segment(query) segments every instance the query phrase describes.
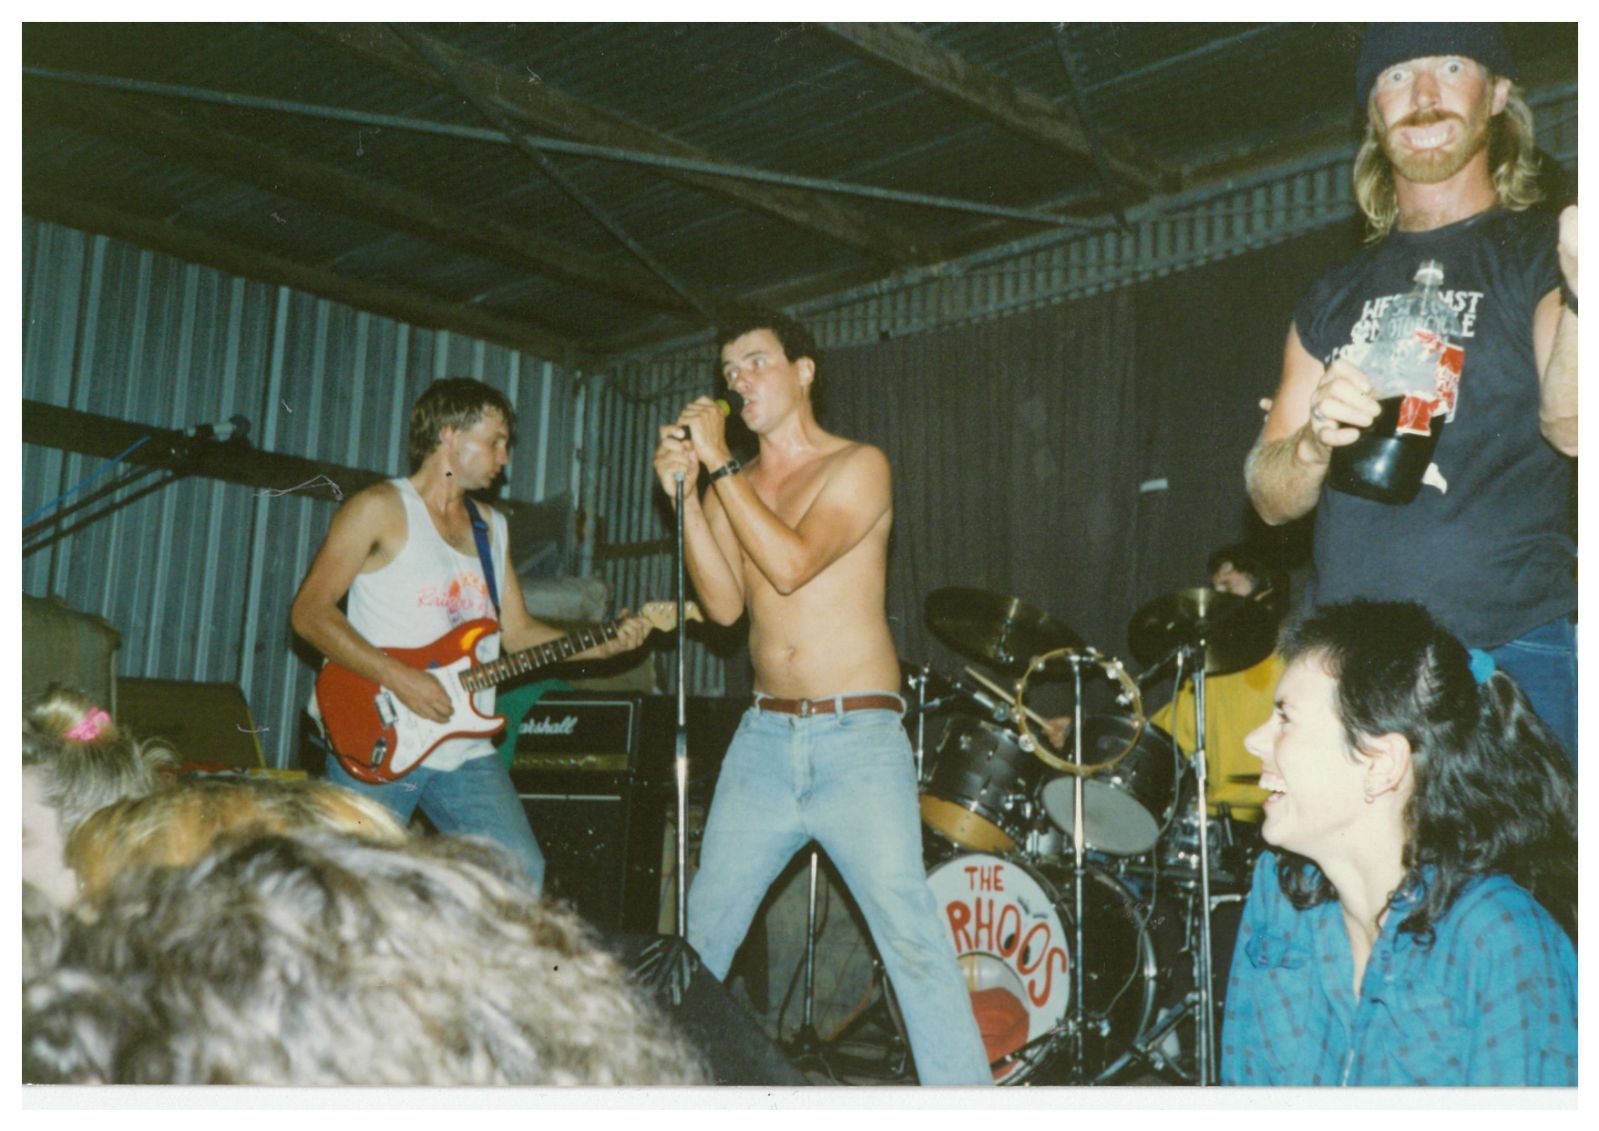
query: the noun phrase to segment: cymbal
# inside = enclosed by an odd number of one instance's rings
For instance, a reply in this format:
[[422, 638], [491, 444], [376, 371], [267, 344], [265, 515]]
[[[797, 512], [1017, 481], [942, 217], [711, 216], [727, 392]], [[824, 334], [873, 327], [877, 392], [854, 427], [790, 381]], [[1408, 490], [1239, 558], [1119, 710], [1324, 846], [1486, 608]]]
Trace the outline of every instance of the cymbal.
[[1206, 673], [1223, 674], [1246, 669], [1268, 656], [1275, 646], [1277, 624], [1268, 609], [1257, 601], [1204, 587], [1182, 589], [1155, 599], [1140, 608], [1129, 622], [1128, 637], [1132, 655], [1145, 665], [1158, 661], [1180, 643], [1204, 644]]
[[1017, 599], [974, 588], [952, 587], [932, 591], [923, 603], [926, 622], [937, 637], [961, 654], [1019, 674], [1036, 655], [1062, 648], [1084, 646], [1080, 637], [1066, 625]]

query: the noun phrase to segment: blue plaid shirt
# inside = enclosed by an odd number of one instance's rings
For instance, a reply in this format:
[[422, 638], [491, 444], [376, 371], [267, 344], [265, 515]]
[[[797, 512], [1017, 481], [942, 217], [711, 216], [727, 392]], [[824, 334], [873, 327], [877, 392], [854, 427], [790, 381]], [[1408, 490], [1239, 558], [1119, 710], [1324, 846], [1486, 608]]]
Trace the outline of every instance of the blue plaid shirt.
[[1266, 852], [1257, 863], [1232, 964], [1221, 1044], [1220, 1079], [1226, 1085], [1393, 1085], [1576, 1085], [1576, 955], [1570, 940], [1544, 908], [1507, 876], [1490, 876], [1469, 884], [1436, 928], [1436, 940], [1430, 949], [1396, 929], [1411, 904], [1396, 902], [1372, 951], [1358, 1000], [1353, 990], [1353, 958], [1338, 901], [1296, 911], [1278, 887], [1275, 853]]

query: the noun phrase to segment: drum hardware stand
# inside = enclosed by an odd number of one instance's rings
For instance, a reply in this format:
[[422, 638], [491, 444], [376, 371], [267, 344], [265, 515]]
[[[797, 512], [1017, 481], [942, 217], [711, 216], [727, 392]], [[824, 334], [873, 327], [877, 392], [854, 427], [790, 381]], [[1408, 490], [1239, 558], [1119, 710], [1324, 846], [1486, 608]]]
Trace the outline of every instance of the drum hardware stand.
[[1198, 982], [1198, 1084], [1202, 1087], [1215, 1083], [1215, 1040], [1211, 911], [1209, 826], [1207, 806], [1206, 686], [1205, 640], [1201, 639], [1188, 646], [1194, 662], [1193, 670], [1195, 725], [1195, 800], [1199, 845], [1200, 879], [1200, 968]]
[[925, 738], [926, 690], [930, 668], [929, 664], [924, 664], [906, 679], [915, 694], [916, 727], [915, 754], [916, 779], [919, 784], [923, 779]]
[[1085, 1027], [1086, 1023], [1083, 896], [1086, 878], [1085, 843], [1085, 823], [1082, 737], [1083, 733], [1082, 672], [1083, 655], [1073, 652], [1067, 656], [1072, 665], [1074, 690], [1073, 721], [1073, 764], [1077, 771], [1073, 775], [1073, 808], [1074, 944], [1073, 999], [1069, 1026], [1072, 1045], [1072, 1083], [1081, 1083], [1083, 1078], [1085, 1051]]
[[[1211, 913], [1223, 904], [1243, 902], [1246, 896], [1238, 892], [1212, 896], [1207, 903], [1200, 905], [1190, 892], [1183, 948], [1191, 954], [1191, 967], [1196, 985], [1184, 995], [1179, 1004], [1162, 1018], [1155, 1027], [1141, 1034], [1138, 1040], [1102, 1074], [1102, 1079], [1110, 1079], [1135, 1060], [1142, 1060], [1158, 1071], [1169, 1070], [1185, 1076], [1185, 1071], [1158, 1047], [1177, 1028], [1190, 1019], [1198, 1020], [1197, 1014], [1202, 1003], [1200, 979], [1203, 952], [1193, 944], [1196, 923], [1205, 924], [1197, 929], [1207, 931]], [[1199, 906], [1208, 907], [1208, 913], [1200, 914]], [[1206, 992], [1205, 997], [1211, 997], [1214, 993]]]
[[820, 850], [816, 843], [812, 842], [809, 854], [806, 939], [803, 961], [803, 988], [802, 1023], [796, 1035], [785, 1043], [796, 1056], [821, 1053], [821, 1042], [813, 1021], [815, 956], [817, 936], [817, 908]]
[[[818, 1059], [828, 1074], [832, 1075], [833, 1062], [829, 1060], [829, 1042], [824, 1042], [814, 1025], [815, 979], [815, 959], [818, 934], [818, 917], [817, 913], [821, 848], [813, 840], [809, 852], [806, 938], [803, 960], [802, 1024], [793, 1036], [781, 1042], [784, 1050], [797, 1060], [809, 1057]], [[909, 1044], [899, 1012], [892, 999], [892, 990], [880, 958], [873, 955], [874, 981], [883, 988], [883, 1002], [895, 1031], [897, 1056], [889, 1071], [896, 1077], [904, 1077], [908, 1068]], [[862, 1020], [858, 1017], [845, 1027], [845, 1032]]]

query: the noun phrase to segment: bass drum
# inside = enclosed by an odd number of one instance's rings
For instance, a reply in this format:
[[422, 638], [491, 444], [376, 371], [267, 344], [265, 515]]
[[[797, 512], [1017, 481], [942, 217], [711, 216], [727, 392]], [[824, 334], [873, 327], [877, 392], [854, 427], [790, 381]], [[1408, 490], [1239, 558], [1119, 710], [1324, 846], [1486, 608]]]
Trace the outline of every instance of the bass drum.
[[1071, 869], [1036, 866], [1012, 857], [963, 853], [933, 865], [928, 878], [955, 947], [997, 1083], [1008, 1085], [1098, 1080], [1137, 1039], [1150, 1019], [1158, 968], [1137, 900], [1114, 878], [1094, 868], [1086, 872], [1083, 899], [1084, 1040], [1079, 1074], [1072, 1074], [1076, 1054], [1070, 1026], [1076, 977], [1073, 878]]

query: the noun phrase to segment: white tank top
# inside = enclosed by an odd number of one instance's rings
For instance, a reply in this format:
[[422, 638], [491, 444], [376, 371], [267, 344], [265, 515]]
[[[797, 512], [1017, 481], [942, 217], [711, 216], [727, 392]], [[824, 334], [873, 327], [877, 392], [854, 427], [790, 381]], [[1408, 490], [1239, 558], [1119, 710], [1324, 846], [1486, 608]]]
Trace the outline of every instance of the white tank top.
[[[477, 552], [462, 553], [443, 539], [435, 527], [426, 505], [408, 478], [389, 479], [398, 492], [406, 515], [406, 538], [398, 554], [380, 569], [356, 575], [348, 593], [347, 616], [353, 628], [367, 641], [379, 647], [415, 648], [430, 644], [464, 622], [483, 617], [497, 619]], [[451, 739], [438, 747], [423, 764], [435, 770], [450, 770], [473, 758], [495, 753], [494, 744], [486, 738]], [[508, 559], [506, 522], [501, 514], [480, 506], [480, 512], [490, 514], [490, 545], [498, 590], [517, 580], [503, 576]], [[476, 697], [481, 710], [493, 711], [493, 689]], [[491, 642], [491, 658], [499, 653], [498, 635]]]

